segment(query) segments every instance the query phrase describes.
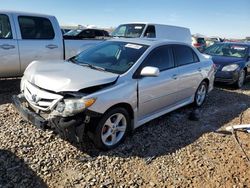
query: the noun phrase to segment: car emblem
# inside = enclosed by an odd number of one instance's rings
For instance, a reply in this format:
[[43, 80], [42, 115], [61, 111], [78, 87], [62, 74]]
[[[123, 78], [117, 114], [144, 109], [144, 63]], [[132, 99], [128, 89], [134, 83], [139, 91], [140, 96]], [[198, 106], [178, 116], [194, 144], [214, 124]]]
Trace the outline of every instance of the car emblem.
[[40, 101], [40, 98], [35, 94], [34, 93], [31, 97], [33, 102], [37, 103], [38, 102]]

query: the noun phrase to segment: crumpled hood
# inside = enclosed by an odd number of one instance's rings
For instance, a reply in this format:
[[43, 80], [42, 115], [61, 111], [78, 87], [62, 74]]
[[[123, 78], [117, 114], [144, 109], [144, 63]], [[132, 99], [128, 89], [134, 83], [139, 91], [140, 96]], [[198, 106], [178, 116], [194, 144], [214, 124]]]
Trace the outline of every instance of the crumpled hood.
[[27, 68], [24, 73], [24, 77], [30, 82], [41, 88], [52, 91], [56, 92], [73, 91], [78, 91], [82, 89], [103, 84], [114, 82], [118, 78], [117, 74], [110, 73], [92, 69], [88, 67], [84, 67], [67, 61], [60, 60], [58, 61], [35, 61], [30, 64]]

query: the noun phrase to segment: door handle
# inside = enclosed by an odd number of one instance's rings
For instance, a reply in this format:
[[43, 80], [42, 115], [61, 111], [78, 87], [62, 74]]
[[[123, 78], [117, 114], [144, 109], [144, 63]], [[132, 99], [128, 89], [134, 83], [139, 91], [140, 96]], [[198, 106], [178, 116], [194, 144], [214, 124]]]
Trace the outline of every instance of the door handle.
[[53, 49], [58, 48], [58, 46], [53, 44], [48, 44], [50, 45], [46, 45], [46, 48]]
[[176, 80], [178, 78], [177, 75], [178, 74], [174, 74], [173, 76], [172, 74], [172, 79]]
[[16, 47], [14, 45], [4, 44], [2, 45], [0, 45], [0, 49], [1, 48], [5, 50], [14, 49]]

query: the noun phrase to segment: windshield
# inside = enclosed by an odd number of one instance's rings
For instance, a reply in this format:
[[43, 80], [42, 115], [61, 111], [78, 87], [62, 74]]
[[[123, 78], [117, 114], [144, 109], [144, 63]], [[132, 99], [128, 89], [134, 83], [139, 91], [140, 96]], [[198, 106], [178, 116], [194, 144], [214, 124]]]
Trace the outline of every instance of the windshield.
[[235, 44], [217, 44], [219, 43], [215, 44], [206, 49], [204, 52], [205, 53], [209, 55], [223, 56], [230, 57], [243, 58], [247, 56], [248, 48], [249, 47], [245, 45]]
[[63, 35], [72, 36], [76, 36], [83, 30], [77, 29], [79, 30], [71, 30], [68, 32]]
[[106, 71], [118, 74], [122, 74], [126, 72], [129, 68], [135, 64], [135, 63], [141, 56], [146, 50], [149, 47], [145, 45], [123, 42], [113, 41], [107, 41], [88, 49], [71, 59], [72, 62], [92, 68], [97, 68], [98, 66], [98, 70]]
[[145, 24], [123, 24], [125, 25], [121, 25], [117, 28], [115, 30], [112, 34], [113, 37], [120, 37], [135, 38], [139, 38], [142, 34], [143, 31], [145, 27]]

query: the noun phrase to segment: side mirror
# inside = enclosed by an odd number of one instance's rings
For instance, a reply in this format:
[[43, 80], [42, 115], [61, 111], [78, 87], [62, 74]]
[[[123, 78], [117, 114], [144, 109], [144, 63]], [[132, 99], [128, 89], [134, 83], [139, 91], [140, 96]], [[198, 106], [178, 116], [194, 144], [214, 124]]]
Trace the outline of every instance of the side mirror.
[[150, 77], [155, 77], [159, 76], [160, 72], [158, 68], [156, 67], [147, 66], [145, 67], [141, 70], [140, 76], [141, 74], [141, 76]]

